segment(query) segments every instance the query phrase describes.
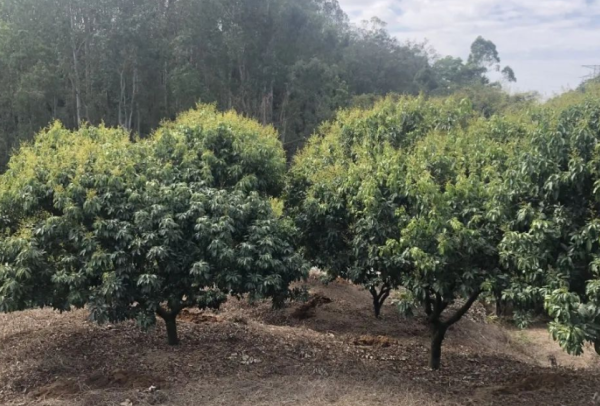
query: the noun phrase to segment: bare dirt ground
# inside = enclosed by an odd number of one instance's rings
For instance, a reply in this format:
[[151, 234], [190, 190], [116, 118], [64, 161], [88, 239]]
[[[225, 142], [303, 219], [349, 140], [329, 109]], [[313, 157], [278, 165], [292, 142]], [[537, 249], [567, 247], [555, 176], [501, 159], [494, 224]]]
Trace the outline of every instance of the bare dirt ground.
[[[313, 279], [309, 284], [310, 292], [318, 303], [304, 311], [298, 310], [303, 304], [297, 303], [282, 311], [272, 311], [268, 303], [250, 304], [232, 299], [219, 314], [202, 314], [192, 311], [183, 314], [179, 323], [181, 346], [167, 346], [163, 324], [145, 334], [132, 323], [102, 326], [88, 322], [84, 310], [63, 315], [46, 309], [0, 316], [0, 405], [92, 406], [99, 405], [131, 406], [136, 405], [229, 405], [242, 406], [313, 405], [363, 406], [380, 405], [419, 406], [446, 405], [558, 405], [572, 406], [600, 404], [600, 373], [598, 356], [589, 353], [579, 359], [563, 354], [542, 327], [523, 332], [485, 323], [485, 316], [478, 307], [451, 330], [444, 345], [443, 366], [440, 372], [431, 372], [426, 368], [428, 357], [428, 336], [422, 318], [404, 319], [388, 303], [379, 321], [373, 317], [368, 293], [341, 281], [325, 286]], [[559, 367], [551, 369], [548, 355], [556, 355]]]

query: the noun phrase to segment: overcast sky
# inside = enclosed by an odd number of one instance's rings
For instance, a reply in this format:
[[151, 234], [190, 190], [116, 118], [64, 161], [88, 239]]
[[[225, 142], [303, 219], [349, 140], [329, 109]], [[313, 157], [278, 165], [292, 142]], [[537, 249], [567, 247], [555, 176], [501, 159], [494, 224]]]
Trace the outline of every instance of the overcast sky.
[[581, 82], [580, 78], [591, 72], [580, 65], [600, 64], [600, 0], [373, 0], [338, 0], [352, 21], [358, 22], [376, 16], [388, 23], [388, 30], [401, 40], [427, 40], [439, 54], [467, 57], [470, 45], [478, 35], [493, 41], [497, 46], [503, 65], [510, 65], [515, 71], [518, 81], [512, 88], [519, 91], [536, 90], [547, 96], [575, 87]]

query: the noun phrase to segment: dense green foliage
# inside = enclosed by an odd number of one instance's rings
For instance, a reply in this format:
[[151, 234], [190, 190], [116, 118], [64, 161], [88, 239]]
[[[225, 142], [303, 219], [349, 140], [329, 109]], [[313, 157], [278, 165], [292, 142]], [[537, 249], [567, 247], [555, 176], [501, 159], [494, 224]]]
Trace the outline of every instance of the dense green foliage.
[[544, 307], [553, 320], [549, 325], [552, 335], [569, 353], [580, 354], [588, 342], [600, 349], [600, 254], [597, 192], [600, 188], [600, 100], [597, 87], [590, 83], [586, 87], [549, 101], [545, 106], [537, 106], [526, 99], [514, 100], [505, 108], [495, 105], [504, 116], [482, 117], [465, 98], [461, 101], [390, 98], [366, 110], [343, 111], [333, 123], [324, 125], [294, 162], [287, 191], [288, 210], [301, 230], [300, 241], [306, 256], [335, 276], [342, 276], [365, 286], [373, 295], [376, 315], [391, 289], [401, 287], [406, 290], [398, 306], [409, 315], [416, 304], [423, 308], [432, 331], [432, 368], [439, 367], [442, 341], [449, 326], [458, 321], [478, 298], [488, 296], [499, 302], [510, 302], [521, 321], [523, 312], [536, 311]]
[[254, 120], [245, 118], [232, 111], [224, 113], [219, 113], [213, 105], [198, 105], [198, 107], [180, 115], [176, 121], [164, 123], [150, 138], [150, 142], [156, 143], [155, 156], [164, 164], [175, 168], [183, 175], [178, 181], [191, 183], [202, 182], [217, 188], [236, 189], [248, 192], [255, 191], [267, 196], [278, 196], [283, 188], [286, 169], [286, 158], [275, 130], [271, 127], [263, 126]]
[[472, 84], [489, 84], [485, 74], [491, 62], [499, 60], [494, 44], [482, 39], [477, 39], [474, 56], [466, 63], [452, 58], [434, 62], [424, 44], [401, 43], [386, 31], [385, 24], [376, 19], [359, 26], [351, 25], [335, 0], [93, 0], [0, 0], [0, 172], [4, 168], [12, 149], [54, 120], [60, 120], [68, 129], [78, 129], [83, 122], [121, 127], [144, 136], [150, 134], [163, 119], [172, 119], [198, 102], [213, 103], [221, 110], [231, 109], [276, 127], [288, 152], [294, 152], [320, 123], [331, 118], [338, 108], [347, 106], [353, 96], [368, 94], [376, 97], [392, 92], [403, 94], [431, 93], [444, 94]]
[[390, 239], [399, 239], [400, 229], [396, 222], [397, 211], [405, 204], [406, 196], [403, 189], [401, 173], [406, 170], [399, 166], [402, 159], [398, 151], [421, 138], [434, 129], [447, 131], [463, 122], [472, 112], [468, 109], [464, 110], [454, 102], [429, 102], [422, 98], [416, 99], [403, 98], [396, 102], [391, 98], [379, 103], [371, 110], [353, 110], [343, 113], [332, 123], [324, 126], [297, 158], [290, 174], [287, 198], [290, 213], [302, 231], [301, 239], [306, 255], [318, 265], [328, 270], [332, 276], [340, 276], [365, 286], [373, 293], [375, 315], [379, 315], [380, 308], [390, 291], [402, 282], [395, 265], [381, 256], [379, 250]]
[[[442, 342], [450, 326], [459, 321], [478, 298], [486, 297], [511, 304], [518, 313], [545, 308], [551, 317], [550, 332], [568, 352], [580, 354], [587, 342], [600, 347], [599, 231], [598, 220], [600, 105], [597, 88], [590, 84], [586, 89], [570, 93], [540, 106], [523, 99], [494, 106], [503, 116], [486, 114], [462, 98], [391, 97], [374, 103], [373, 107], [340, 111], [335, 120], [324, 124], [296, 158], [286, 177], [286, 156], [275, 129], [231, 112], [220, 113], [214, 105], [199, 105], [172, 122], [166, 122], [150, 137], [132, 142], [128, 130], [85, 126], [73, 132], [55, 123], [12, 157], [8, 170], [0, 178], [0, 311], [11, 311], [43, 305], [63, 310], [87, 305], [96, 321], [135, 319], [144, 327], [153, 325], [157, 315], [166, 320], [171, 344], [177, 342], [176, 315], [185, 307], [217, 308], [228, 295], [271, 298], [279, 306], [289, 295], [289, 284], [302, 277], [303, 260], [296, 251], [299, 246], [306, 259], [328, 271], [330, 277], [342, 277], [365, 287], [372, 295], [376, 317], [393, 289], [403, 289], [398, 308], [407, 315], [421, 307], [431, 331], [431, 368], [440, 368]], [[282, 217], [280, 196], [282, 191], [286, 207]]]
[[525, 139], [522, 149], [511, 164], [507, 178], [513, 179], [504, 187], [515, 210], [501, 246], [504, 267], [519, 270], [520, 277], [504, 295], [511, 300], [521, 302], [521, 307], [530, 308], [536, 303], [544, 303], [549, 315], [555, 320], [549, 325], [553, 336], [569, 353], [580, 354], [586, 342], [600, 344], [600, 278], [598, 260], [600, 254], [597, 193], [600, 182], [599, 142], [600, 138], [600, 100], [593, 92], [575, 97], [567, 93], [562, 100], [554, 100], [549, 105], [555, 107], [536, 112], [532, 117], [536, 125]]
[[[93, 319], [116, 321], [134, 318], [143, 328], [153, 325], [157, 314], [167, 322], [170, 343], [177, 344], [176, 315], [186, 307], [217, 308], [228, 295], [272, 298], [277, 306], [287, 298], [290, 283], [302, 276], [303, 263], [293, 248], [293, 225], [274, 213], [269, 200], [272, 191], [280, 188], [285, 169], [284, 151], [273, 130], [230, 113], [221, 115], [211, 107], [199, 106], [197, 110], [185, 114], [177, 122], [166, 124], [153, 138], [132, 144], [126, 131], [87, 127], [73, 133], [56, 124], [39, 135], [33, 144], [23, 147], [12, 159], [8, 170], [0, 179], [0, 311], [11, 311], [38, 306], [50, 306], [62, 310], [88, 305]], [[266, 178], [263, 170], [270, 170], [271, 177]]]
[[[441, 342], [448, 327], [458, 321], [483, 291], [492, 291], [507, 275], [499, 266], [498, 245], [502, 238], [502, 223], [506, 209], [501, 194], [503, 165], [514, 147], [511, 134], [503, 134], [512, 124], [496, 119], [488, 121], [477, 117], [468, 101], [427, 101], [423, 99], [387, 99], [368, 111], [355, 110], [343, 114], [333, 123], [322, 128], [323, 136], [317, 135], [298, 157], [291, 171], [288, 198], [289, 209], [301, 231], [301, 239], [306, 255], [334, 276], [341, 276], [363, 285], [373, 294], [376, 316], [391, 289], [401, 286], [408, 291], [400, 306], [408, 313], [413, 305], [422, 306], [427, 314], [433, 337], [432, 367], [439, 367]], [[446, 316], [452, 303], [461, 298], [465, 299], [463, 305]]]

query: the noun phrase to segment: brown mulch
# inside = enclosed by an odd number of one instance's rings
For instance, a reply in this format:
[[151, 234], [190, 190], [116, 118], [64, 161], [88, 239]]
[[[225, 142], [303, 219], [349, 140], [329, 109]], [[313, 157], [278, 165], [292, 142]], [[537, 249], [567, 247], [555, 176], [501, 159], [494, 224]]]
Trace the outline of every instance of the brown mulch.
[[316, 308], [332, 302], [331, 299], [319, 293], [318, 293], [311, 296], [309, 300], [305, 303], [296, 308], [290, 316], [299, 320], [303, 320], [317, 316], [316, 315]]
[[375, 336], [363, 335], [354, 339], [353, 344], [360, 346], [368, 346], [385, 347], [389, 347], [398, 343], [397, 340], [391, 339], [390, 337], [382, 336]]
[[153, 390], [166, 388], [164, 379], [160, 377], [154, 377], [127, 370], [116, 370], [108, 373], [96, 372], [86, 378], [60, 378], [49, 384], [35, 389], [32, 393], [32, 397], [55, 398], [68, 397], [89, 390], [130, 389], [146, 389], [153, 388]]
[[0, 316], [0, 405], [37, 404], [56, 406], [77, 405], [161, 404], [168, 405], [280, 405], [284, 395], [294, 405], [460, 405], [588, 405], [600, 389], [600, 375], [597, 370], [543, 367], [512, 347], [510, 335], [502, 327], [465, 319], [449, 332], [443, 350], [442, 371], [428, 371], [428, 333], [420, 317], [405, 319], [399, 316], [391, 304], [386, 304], [380, 320], [373, 316], [368, 293], [348, 284], [334, 283], [326, 286], [312, 280], [308, 285], [314, 304], [311, 318], [299, 319], [293, 315], [301, 305], [295, 303], [285, 310], [273, 311], [269, 303], [250, 304], [232, 300], [216, 315], [190, 311], [180, 316], [179, 331], [182, 345], [175, 347], [166, 346], [164, 327], [161, 323], [152, 331], [144, 334], [133, 322], [101, 327], [89, 322], [84, 310], [62, 315], [45, 309]]
[[209, 314], [205, 314], [204, 312], [201, 312], [185, 309], [178, 315], [178, 320], [187, 323], [201, 324], [204, 323], [217, 323], [222, 321], [218, 316]]

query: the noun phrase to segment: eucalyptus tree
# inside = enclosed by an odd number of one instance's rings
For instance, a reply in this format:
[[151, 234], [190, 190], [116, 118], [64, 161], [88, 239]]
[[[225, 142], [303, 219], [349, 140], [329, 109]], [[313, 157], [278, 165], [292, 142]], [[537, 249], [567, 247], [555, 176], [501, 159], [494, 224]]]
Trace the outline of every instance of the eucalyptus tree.
[[[135, 319], [145, 329], [154, 324], [158, 315], [166, 322], [169, 344], [178, 344], [176, 318], [181, 310], [188, 307], [217, 308], [229, 295], [273, 298], [274, 305], [281, 305], [287, 296], [290, 283], [303, 275], [303, 262], [293, 247], [294, 229], [291, 222], [274, 214], [269, 198], [285, 168], [284, 152], [274, 131], [230, 113], [220, 116], [211, 108], [200, 107], [148, 140], [132, 144], [126, 131], [89, 127], [71, 133], [58, 124], [38, 135], [34, 143], [24, 147], [12, 158], [8, 170], [0, 179], [0, 218], [2, 234], [0, 251], [0, 311], [10, 311], [47, 306], [62, 310], [87, 306], [97, 322]], [[257, 181], [257, 174], [266, 168], [272, 170], [272, 183]], [[210, 150], [214, 143], [223, 148]]]
[[432, 65], [433, 80], [439, 87], [432, 89], [433, 93], [440, 94], [451, 94], [460, 89], [472, 87], [482, 89], [479, 91], [486, 91], [488, 87], [500, 87], [499, 82], [491, 82], [487, 74], [490, 72], [500, 72], [503, 79], [507, 82], [516, 82], [517, 80], [513, 70], [510, 66], [500, 67], [501, 60], [496, 45], [491, 41], [480, 36], [472, 43], [467, 61], [463, 61], [461, 58], [449, 56], [444, 57], [435, 61]]
[[162, 122], [192, 107], [199, 101], [214, 103], [221, 109], [234, 109], [246, 115], [277, 127], [289, 151], [296, 150], [322, 120], [331, 118], [335, 109], [346, 105], [345, 93], [415, 92], [414, 79], [416, 72], [428, 65], [427, 54], [418, 46], [403, 46], [382, 29], [362, 30], [352, 26], [336, 0], [309, 0], [301, 2], [289, 0], [0, 0], [0, 159], [0, 171], [4, 168], [12, 149], [54, 120], [60, 120], [67, 128], [76, 129], [84, 122], [122, 127], [146, 137]]

